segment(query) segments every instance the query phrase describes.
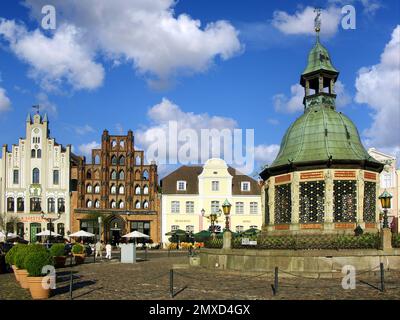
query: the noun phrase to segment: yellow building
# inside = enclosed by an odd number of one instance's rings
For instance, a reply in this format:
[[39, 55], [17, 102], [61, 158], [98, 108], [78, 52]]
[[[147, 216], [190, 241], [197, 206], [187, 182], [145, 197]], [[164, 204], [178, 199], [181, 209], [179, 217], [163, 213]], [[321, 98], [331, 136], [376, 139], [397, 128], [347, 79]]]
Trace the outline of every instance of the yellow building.
[[[180, 229], [196, 233], [203, 230], [208, 230], [210, 223], [208, 216], [212, 213], [217, 213], [226, 199], [231, 203], [230, 230], [237, 232], [243, 231], [252, 227], [262, 229], [261, 197], [260, 188], [256, 180], [239, 172], [233, 168], [228, 166], [224, 160], [214, 158], [208, 160], [204, 166], [182, 166], [161, 180], [162, 192], [162, 239], [164, 243], [168, 243], [168, 238], [165, 234], [173, 230]], [[215, 225], [218, 231], [222, 232], [225, 226], [225, 219], [222, 213]]]

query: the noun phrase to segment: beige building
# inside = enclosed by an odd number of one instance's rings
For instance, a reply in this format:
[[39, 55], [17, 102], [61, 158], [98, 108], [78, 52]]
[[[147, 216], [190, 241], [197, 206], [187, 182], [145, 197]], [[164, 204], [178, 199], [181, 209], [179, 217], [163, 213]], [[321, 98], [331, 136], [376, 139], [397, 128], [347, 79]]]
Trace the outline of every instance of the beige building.
[[[32, 120], [29, 114], [26, 120], [26, 138], [20, 138], [17, 144], [13, 144], [10, 151], [7, 145], [2, 146], [2, 155], [0, 169], [0, 214], [17, 217], [19, 221], [16, 225], [7, 225], [8, 232], [15, 232], [28, 241], [36, 241], [36, 234], [51, 227], [53, 231], [63, 235], [69, 231], [70, 219], [70, 165], [71, 147], [59, 145], [54, 139], [49, 136], [49, 123], [46, 115], [42, 118], [39, 114], [35, 114]], [[48, 217], [56, 218], [59, 212], [61, 217], [51, 226], [41, 216], [42, 211]]]
[[[389, 155], [379, 151], [374, 148], [370, 148], [368, 152], [372, 157], [384, 164], [384, 168], [380, 175], [380, 184], [379, 195], [383, 193], [386, 189], [393, 197], [391, 203], [391, 207], [388, 211], [388, 218], [389, 224], [395, 232], [399, 232], [399, 225], [398, 221], [400, 213], [400, 178], [399, 176], [400, 172], [397, 167], [396, 157]], [[380, 204], [379, 205], [379, 209], [382, 210]]]
[[[168, 238], [165, 234], [173, 230], [180, 229], [196, 233], [203, 230], [208, 230], [210, 223], [208, 216], [212, 213], [222, 210], [222, 205], [226, 199], [232, 204], [231, 211], [230, 230], [237, 232], [243, 231], [252, 227], [261, 229], [262, 224], [261, 201], [260, 188], [256, 180], [237, 171], [233, 168], [228, 166], [224, 160], [215, 158], [208, 160], [204, 166], [182, 166], [161, 180], [162, 194], [162, 238], [164, 243], [168, 242]], [[222, 232], [225, 226], [225, 219], [223, 213], [216, 223], [217, 230]]]

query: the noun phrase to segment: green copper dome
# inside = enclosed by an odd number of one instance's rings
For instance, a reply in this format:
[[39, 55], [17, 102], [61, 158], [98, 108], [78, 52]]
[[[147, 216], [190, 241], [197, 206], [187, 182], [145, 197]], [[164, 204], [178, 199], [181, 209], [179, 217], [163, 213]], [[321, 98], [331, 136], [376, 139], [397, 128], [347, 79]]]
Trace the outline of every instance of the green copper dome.
[[332, 65], [329, 52], [320, 44], [318, 34], [317, 41], [309, 54], [307, 67], [301, 76], [300, 84], [305, 88], [304, 109], [304, 114], [297, 119], [289, 128], [283, 137], [278, 155], [272, 165], [266, 168], [260, 175], [264, 180], [271, 176], [293, 171], [309, 170], [319, 168], [358, 168], [380, 172], [383, 168], [382, 164], [371, 157], [362, 145], [357, 129], [351, 120], [341, 113], [336, 111], [335, 104], [336, 95], [334, 91], [334, 86], [339, 73]]

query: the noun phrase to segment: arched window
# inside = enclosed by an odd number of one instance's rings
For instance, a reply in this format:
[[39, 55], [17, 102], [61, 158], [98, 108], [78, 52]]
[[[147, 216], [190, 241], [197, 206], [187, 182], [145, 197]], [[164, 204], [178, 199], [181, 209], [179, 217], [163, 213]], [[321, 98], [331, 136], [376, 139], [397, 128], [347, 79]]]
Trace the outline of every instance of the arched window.
[[38, 149], [37, 152], [37, 158], [41, 158], [41, 149]]
[[89, 179], [93, 178], [92, 177], [92, 174], [90, 169], [89, 169], [86, 174], [86, 178]]
[[136, 195], [140, 195], [141, 193], [141, 188], [138, 184], [135, 188], [135, 193]]
[[57, 226], [57, 233], [62, 236], [66, 235], [65, 234], [65, 227], [64, 223], [58, 223]]
[[122, 169], [119, 173], [119, 180], [124, 180], [125, 178], [124, 172]]
[[31, 158], [36, 158], [36, 151], [37, 150], [33, 149], [31, 151]]
[[123, 185], [120, 185], [118, 191], [119, 194], [124, 194], [125, 192], [124, 193], [125, 190]]
[[120, 156], [119, 161], [119, 165], [125, 165], [125, 157], [124, 156]]
[[95, 208], [100, 208], [100, 201], [99, 200], [95, 200]]
[[116, 203], [113, 199], [110, 204], [110, 207], [113, 209], [117, 208], [116, 207]]
[[99, 165], [100, 163], [100, 156], [98, 155], [96, 155], [94, 159], [94, 164]]
[[90, 184], [88, 184], [86, 188], [86, 192], [88, 193], [92, 193], [93, 189], [92, 191], [92, 185]]
[[65, 211], [65, 199], [63, 198], [59, 198], [57, 202], [58, 202], [58, 212], [60, 213], [64, 213]]
[[143, 180], [148, 180], [149, 178], [149, 174], [147, 170], [144, 170], [143, 175]]
[[111, 175], [111, 180], [116, 180], [117, 178], [117, 172], [114, 170], [112, 170]]
[[24, 210], [24, 198], [20, 197], [18, 198], [17, 199], [17, 211], [19, 212], [23, 212]]
[[114, 154], [111, 158], [111, 164], [113, 165], [117, 165], [117, 158]]
[[94, 179], [99, 180], [100, 179], [100, 175], [99, 170], [96, 169], [94, 172]]
[[135, 203], [135, 207], [136, 209], [140, 209], [141, 208], [141, 204], [139, 200], [138, 199]]
[[135, 164], [137, 165], [141, 165], [141, 157], [139, 156], [138, 155], [135, 159]]
[[143, 189], [143, 192], [146, 196], [149, 192], [149, 189], [147, 185], [145, 185]]
[[119, 202], [119, 209], [123, 209], [124, 207], [124, 203], [121, 199]]
[[47, 204], [48, 208], [47, 208], [49, 213], [54, 213], [55, 211], [55, 199], [53, 198], [48, 198], [48, 202]]
[[116, 148], [117, 144], [117, 141], [116, 140], [112, 140], [111, 142], [111, 146], [112, 148]]
[[40, 172], [38, 168], [34, 168], [32, 172], [32, 183], [35, 184], [39, 184], [40, 182]]
[[140, 170], [136, 170], [135, 173], [135, 180], [141, 180], [140, 175]]
[[120, 143], [120, 148], [123, 149], [124, 149], [125, 144], [124, 140], [121, 140]]
[[87, 200], [86, 207], [88, 208], [92, 208], [92, 201], [91, 200]]
[[144, 209], [148, 209], [149, 208], [149, 204], [148, 201], [144, 201], [143, 203], [143, 207]]
[[96, 184], [94, 190], [95, 193], [98, 194], [100, 193], [100, 185]]
[[8, 198], [7, 199], [7, 212], [14, 212], [14, 198], [10, 197]]
[[110, 189], [110, 193], [112, 194], [116, 194], [116, 186], [113, 184]]

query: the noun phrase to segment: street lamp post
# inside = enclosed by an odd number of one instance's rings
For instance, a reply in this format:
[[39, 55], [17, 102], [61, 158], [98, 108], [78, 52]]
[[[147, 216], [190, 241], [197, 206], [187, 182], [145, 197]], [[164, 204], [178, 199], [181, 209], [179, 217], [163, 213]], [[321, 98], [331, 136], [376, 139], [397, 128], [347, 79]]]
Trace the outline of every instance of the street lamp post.
[[42, 219], [48, 221], [46, 222], [50, 223], [49, 234], [49, 240], [51, 240], [51, 231], [54, 221], [58, 220], [59, 218], [60, 220], [61, 215], [58, 211], [57, 216], [56, 218], [46, 217], [44, 212], [42, 210], [41, 215], [41, 217]]
[[225, 231], [230, 231], [230, 215], [231, 205], [227, 199], [226, 199], [222, 206], [224, 214], [226, 219], [225, 224]]
[[102, 218], [100, 215], [98, 218], [99, 232], [99, 242], [101, 239], [101, 228]]
[[388, 219], [388, 210], [391, 206], [391, 200], [392, 196], [386, 189], [379, 197], [380, 202], [384, 212], [383, 223], [383, 228], [389, 228]]

